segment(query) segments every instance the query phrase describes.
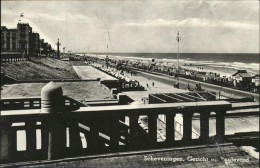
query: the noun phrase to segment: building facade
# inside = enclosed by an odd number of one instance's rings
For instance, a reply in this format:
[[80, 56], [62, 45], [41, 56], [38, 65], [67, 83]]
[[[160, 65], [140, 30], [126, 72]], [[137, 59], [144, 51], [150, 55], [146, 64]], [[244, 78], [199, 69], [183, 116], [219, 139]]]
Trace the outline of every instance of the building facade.
[[39, 33], [36, 33], [32, 31], [32, 27], [27, 23], [18, 23], [16, 29], [9, 29], [5, 26], [1, 26], [1, 55], [10, 55], [8, 54], [14, 55], [19, 54], [17, 55], [30, 56], [38, 56], [41, 54], [40, 49], [45, 49], [43, 53], [47, 56], [46, 52], [48, 50], [46, 49], [49, 44], [46, 41], [44, 45], [43, 43], [44, 48], [42, 47], [41, 46], [41, 42], [45, 40], [42, 39], [41, 41]]
[[29, 47], [30, 51], [28, 52], [30, 52], [32, 56], [39, 56], [40, 50], [40, 37], [38, 33], [31, 33], [29, 37]]
[[5, 27], [1, 27], [1, 51], [4, 52], [15, 52], [19, 50], [18, 33], [17, 29], [8, 29], [4, 26]]

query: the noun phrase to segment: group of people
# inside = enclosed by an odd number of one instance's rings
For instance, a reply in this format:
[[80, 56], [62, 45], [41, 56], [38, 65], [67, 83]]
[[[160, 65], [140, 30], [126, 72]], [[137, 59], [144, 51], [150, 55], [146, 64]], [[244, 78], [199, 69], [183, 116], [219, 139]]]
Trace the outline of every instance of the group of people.
[[[136, 62], [132, 62], [124, 60], [117, 60], [113, 62], [116, 64], [117, 75], [118, 73], [121, 74], [116, 76], [116, 77], [120, 77], [120, 75], [124, 76], [124, 71], [131, 73], [131, 77], [132, 75], [132, 71], [129, 71], [129, 67], [126, 65], [140, 65], [141, 63], [140, 61]], [[152, 59], [149, 66], [148, 67], [147, 66], [148, 70], [153, 70], [158, 68], [156, 64], [155, 59]], [[108, 56], [106, 56], [105, 61], [107, 69], [109, 69], [109, 61], [111, 61]], [[197, 83], [195, 87], [195, 90], [200, 91], [202, 90], [201, 85], [200, 83]], [[180, 86], [179, 82], [177, 82], [173, 84], [174, 89], [175, 88], [180, 88]], [[191, 90], [190, 84], [188, 82], [187, 86], [187, 90]], [[155, 85], [154, 80], [152, 83], [152, 87], [156, 86]], [[149, 88], [149, 84], [147, 83], [146, 82], [146, 87]], [[126, 81], [129, 81], [128, 78], [126, 77]], [[169, 68], [168, 70], [171, 69], [173, 68]], [[110, 71], [112, 70], [107, 70]], [[172, 70], [171, 72], [173, 72]]]
[[108, 66], [104, 66], [98, 63], [93, 63], [92, 66], [105, 72], [121, 80], [121, 81], [123, 85], [121, 86], [126, 87], [127, 87], [131, 89], [132, 88], [143, 88], [139, 83], [138, 81], [130, 79], [130, 78], [125, 75], [123, 69], [118, 70], [118, 69]]
[[[156, 86], [155, 85], [154, 81], [153, 83], [152, 81], [152, 87]], [[149, 88], [149, 84], [148, 83], [146, 84], [147, 88]]]
[[92, 66], [101, 70], [115, 77], [126, 81], [127, 82], [133, 81], [130, 79], [126, 76], [125, 76], [123, 71], [122, 70], [118, 70], [107, 66], [104, 66], [98, 63], [93, 63]]
[[[195, 90], [198, 91], [202, 91], [202, 88], [200, 83], [196, 83], [195, 86]], [[179, 89], [180, 87], [180, 86], [179, 82], [177, 82], [173, 84], [173, 87]], [[189, 91], [191, 91], [192, 90], [189, 83], [187, 83], [186, 89]]]

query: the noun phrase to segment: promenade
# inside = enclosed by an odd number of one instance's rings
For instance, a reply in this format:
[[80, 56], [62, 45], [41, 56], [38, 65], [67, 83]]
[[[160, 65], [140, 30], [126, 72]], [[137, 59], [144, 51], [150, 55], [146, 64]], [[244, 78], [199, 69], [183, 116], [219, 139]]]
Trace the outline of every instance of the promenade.
[[[259, 94], [252, 93], [225, 87], [223, 87], [207, 83], [195, 81], [195, 80], [183, 78], [179, 77], [180, 88], [186, 88], [187, 84], [189, 83], [190, 86], [193, 90], [195, 87], [196, 83], [200, 83], [203, 89], [210, 91], [216, 92], [217, 94], [220, 93], [220, 95], [230, 98], [239, 98], [250, 97], [254, 97], [255, 101], [258, 101], [259, 103]], [[177, 82], [177, 78], [175, 78], [171, 76], [165, 74], [153, 72], [145, 72], [138, 69], [134, 69], [139, 73], [139, 75], [152, 79], [151, 80], [161, 81], [160, 82], [170, 85], [172, 85]]]
[[[140, 76], [144, 77], [144, 81], [143, 83], [141, 78], [140, 82], [144, 84], [145, 88], [147, 83], [150, 85], [153, 80], [155, 83], [159, 83], [164, 84], [170, 87], [171, 89], [169, 90], [176, 89], [172, 87], [174, 83], [175, 85], [178, 81], [179, 83], [179, 88], [182, 89], [186, 90], [187, 88], [187, 84], [189, 84], [191, 89], [193, 90], [195, 89], [195, 85], [199, 83], [201, 84], [203, 90], [206, 90], [212, 92], [216, 92], [217, 95], [221, 94], [220, 98], [233, 98], [238, 99], [248, 97], [254, 97], [254, 100], [259, 102], [259, 94], [255, 93], [248, 92], [231, 88], [225, 87], [220, 86], [208, 83], [198, 81], [190, 79], [179, 77], [179, 79], [169, 75], [161, 73], [151, 71], [147, 71], [143, 70], [133, 67], [131, 67], [131, 69], [139, 74], [139, 78]], [[104, 61], [99, 60], [98, 63], [105, 65]], [[116, 64], [110, 62], [111, 66], [116, 66]], [[131, 79], [134, 79], [136, 77], [131, 76]], [[177, 89], [173, 91], [180, 90], [178, 89]], [[127, 73], [124, 75], [128, 75]], [[170, 90], [166, 91], [169, 92], [169, 91]]]
[[[149, 93], [150, 94], [154, 94], [159, 93], [157, 94], [166, 93], [179, 93], [190, 92], [187, 90], [174, 88], [173, 85], [170, 85], [160, 81], [153, 78], [150, 78], [146, 76], [144, 76], [140, 73], [139, 73], [136, 75], [132, 75], [132, 77], [129, 73], [125, 73], [125, 76], [131, 79], [139, 81], [140, 84], [145, 87], [145, 90], [143, 91], [132, 91], [124, 92], [124, 94], [125, 94], [134, 100], [135, 101], [131, 104], [143, 104], [145, 103], [143, 98], [148, 98]], [[154, 87], [153, 85], [154, 82]], [[148, 83], [148, 88], [147, 86]]]

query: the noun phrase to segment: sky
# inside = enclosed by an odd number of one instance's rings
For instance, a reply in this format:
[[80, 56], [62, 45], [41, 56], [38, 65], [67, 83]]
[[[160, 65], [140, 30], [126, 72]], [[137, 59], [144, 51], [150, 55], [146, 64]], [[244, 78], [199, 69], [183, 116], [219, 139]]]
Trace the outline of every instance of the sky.
[[[1, 25], [10, 28], [15, 28], [19, 19], [23, 22], [29, 23], [34, 31], [40, 33], [40, 37], [44, 39], [56, 48], [55, 44], [59, 37], [61, 44], [61, 48], [66, 47], [66, 51], [70, 50], [74, 52], [113, 52], [162, 53], [176, 53], [178, 50], [178, 44], [176, 38], [178, 31], [180, 32], [181, 40], [179, 44], [180, 52], [185, 53], [259, 53], [259, 0], [238, 1], [222, 0], [213, 0], [209, 1], [203, 0], [184, 0], [180, 1], [172, 0], [131, 0], [122, 1], [118, 0], [110, 1], [104, 1], [92, 0], [84, 1], [80, 1], [1, 1]], [[24, 13], [24, 17], [20, 18], [20, 13]]]

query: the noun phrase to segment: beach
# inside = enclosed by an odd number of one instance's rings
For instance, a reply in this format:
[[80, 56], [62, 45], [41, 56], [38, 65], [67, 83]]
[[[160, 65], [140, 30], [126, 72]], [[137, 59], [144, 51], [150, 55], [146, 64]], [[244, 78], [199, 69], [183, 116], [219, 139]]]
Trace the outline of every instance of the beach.
[[[213, 55], [211, 59], [206, 60], [200, 59], [202, 60], [195, 60], [188, 58], [184, 59], [180, 57], [179, 61], [179, 65], [181, 69], [190, 70], [209, 73], [210, 72], [219, 74], [220, 76], [221, 77], [226, 76], [224, 77], [229, 77], [231, 76], [239, 70], [245, 70], [252, 76], [259, 74], [259, 57], [255, 56], [254, 57], [253, 59], [249, 58], [250, 61], [246, 60], [246, 55], [244, 60], [242, 59], [239, 60], [232, 56], [233, 60], [234, 59], [232, 63], [230, 58], [227, 58], [228, 61], [225, 62], [225, 59], [218, 59], [214, 60]], [[167, 58], [160, 58], [160, 55], [151, 54], [145, 57], [139, 56], [141, 55], [136, 54], [136, 56], [125, 56], [123, 53], [122, 55], [118, 54], [114, 54], [108, 53], [110, 54], [87, 54], [87, 56], [96, 58], [103, 59], [107, 56], [112, 60], [119, 61], [117, 60], [127, 61], [131, 64], [135, 64], [137, 63], [149, 66], [152, 61], [152, 59], [155, 59], [156, 66], [160, 67], [161, 68], [171, 68], [176, 69], [177, 67], [178, 61], [176, 58], [172, 57], [171, 59]], [[83, 56], [85, 54], [79, 54]], [[237, 61], [241, 61], [242, 62], [237, 62]]]

